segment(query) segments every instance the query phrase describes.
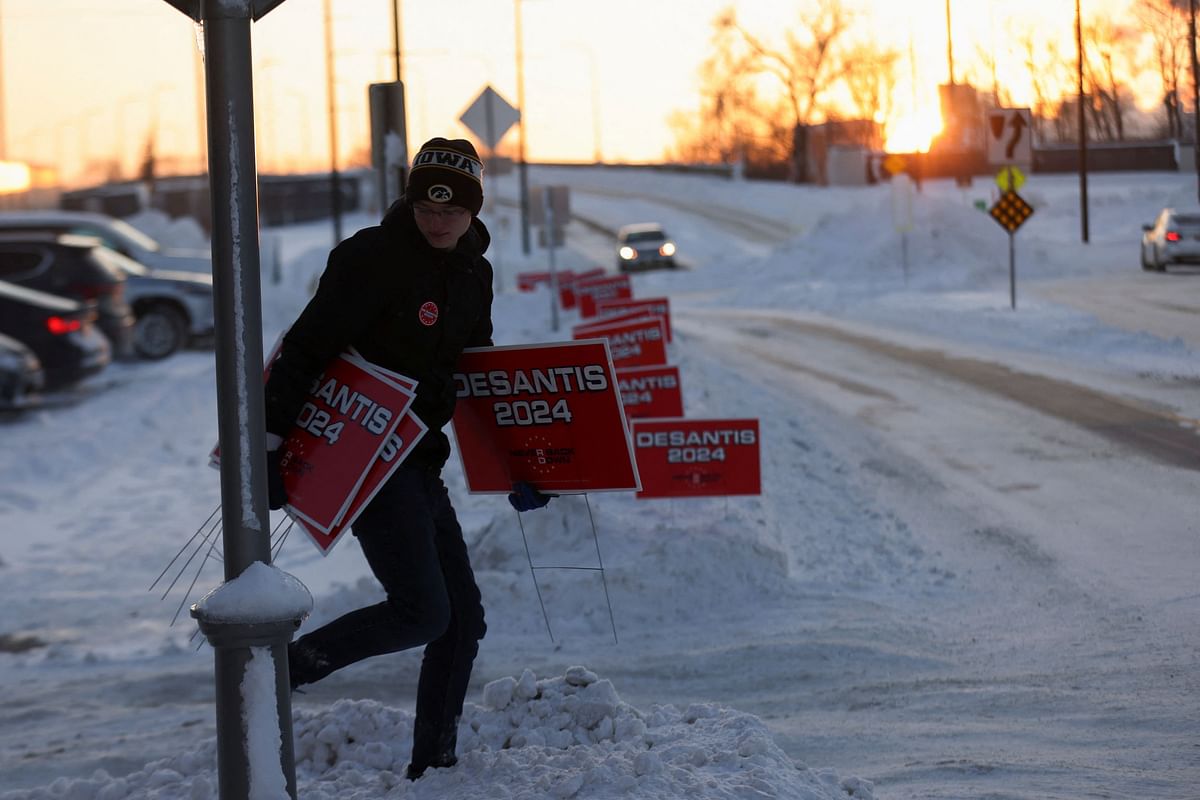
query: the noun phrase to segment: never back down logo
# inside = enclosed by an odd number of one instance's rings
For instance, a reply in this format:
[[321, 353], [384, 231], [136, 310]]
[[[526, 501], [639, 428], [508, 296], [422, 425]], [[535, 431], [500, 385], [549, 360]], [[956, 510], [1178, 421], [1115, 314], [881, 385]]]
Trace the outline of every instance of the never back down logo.
[[421, 324], [428, 327], [434, 325], [437, 321], [439, 313], [439, 309], [435, 303], [431, 301], [426, 301], [420, 308], [418, 316]]

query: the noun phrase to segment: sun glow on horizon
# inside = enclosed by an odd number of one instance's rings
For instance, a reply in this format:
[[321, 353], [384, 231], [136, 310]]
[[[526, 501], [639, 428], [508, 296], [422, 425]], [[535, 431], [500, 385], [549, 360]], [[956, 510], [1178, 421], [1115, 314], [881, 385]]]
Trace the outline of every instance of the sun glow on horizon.
[[940, 112], [933, 108], [924, 108], [902, 116], [889, 125], [885, 147], [886, 152], [900, 153], [927, 152], [932, 141], [943, 128], [943, 122]]
[[29, 165], [23, 162], [5, 161], [0, 161], [0, 194], [19, 192], [24, 191], [30, 188], [32, 175]]

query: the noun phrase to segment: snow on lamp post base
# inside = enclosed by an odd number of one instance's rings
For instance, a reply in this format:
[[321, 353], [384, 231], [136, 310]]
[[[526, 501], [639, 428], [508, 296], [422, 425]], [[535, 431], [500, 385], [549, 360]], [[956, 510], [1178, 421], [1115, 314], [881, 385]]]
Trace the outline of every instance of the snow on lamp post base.
[[217, 726], [219, 730], [242, 729], [243, 737], [218, 737], [218, 765], [221, 798], [245, 797], [254, 800], [283, 800], [296, 797], [294, 749], [292, 738], [290, 694], [286, 646], [312, 607], [312, 596], [298, 579], [262, 562], [253, 562], [240, 576], [217, 587], [191, 607], [191, 614], [215, 651], [216, 671]]

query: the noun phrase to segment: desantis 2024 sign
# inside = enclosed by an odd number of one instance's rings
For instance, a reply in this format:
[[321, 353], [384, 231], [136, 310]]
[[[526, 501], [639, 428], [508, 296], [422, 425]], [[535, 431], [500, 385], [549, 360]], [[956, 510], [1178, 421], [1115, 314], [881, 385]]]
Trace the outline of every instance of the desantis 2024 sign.
[[636, 419], [632, 421], [636, 456], [643, 487], [638, 498], [745, 495], [761, 495], [759, 428], [758, 419]]
[[510, 492], [515, 481], [528, 481], [541, 491], [566, 493], [636, 489], [640, 486], [612, 363], [605, 340], [591, 340], [566, 343], [467, 349], [460, 358], [455, 376], [458, 400], [452, 424], [470, 492]]

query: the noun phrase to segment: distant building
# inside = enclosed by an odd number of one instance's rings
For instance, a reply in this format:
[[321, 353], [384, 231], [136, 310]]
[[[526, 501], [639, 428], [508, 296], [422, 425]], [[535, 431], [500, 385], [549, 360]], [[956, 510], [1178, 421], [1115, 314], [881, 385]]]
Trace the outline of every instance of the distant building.
[[839, 183], [846, 182], [841, 177], [852, 151], [861, 151], [862, 169], [862, 182], [866, 181], [869, 152], [882, 149], [883, 141], [882, 126], [871, 120], [835, 120], [816, 125], [797, 125], [794, 130], [791, 182], [829, 185], [831, 176], [829, 170], [831, 150], [837, 149], [836, 163], [840, 166], [836, 171]]

